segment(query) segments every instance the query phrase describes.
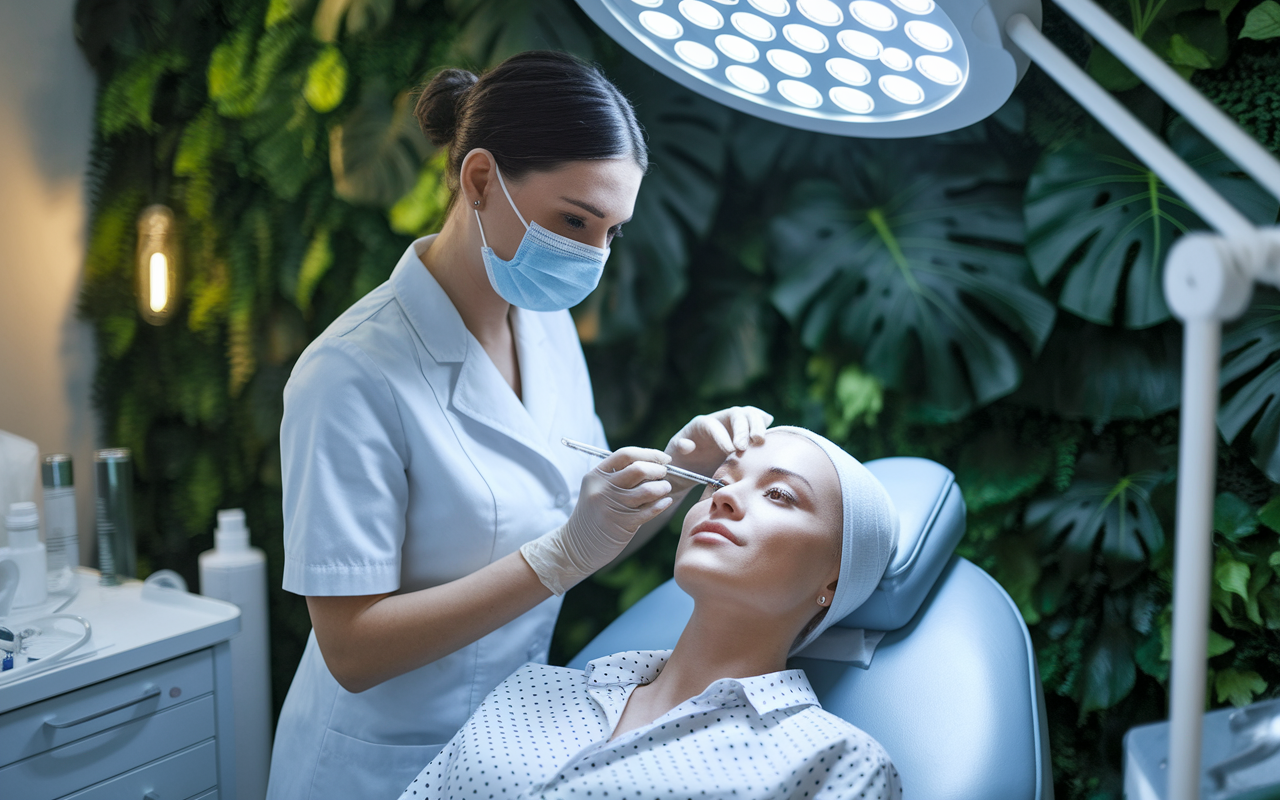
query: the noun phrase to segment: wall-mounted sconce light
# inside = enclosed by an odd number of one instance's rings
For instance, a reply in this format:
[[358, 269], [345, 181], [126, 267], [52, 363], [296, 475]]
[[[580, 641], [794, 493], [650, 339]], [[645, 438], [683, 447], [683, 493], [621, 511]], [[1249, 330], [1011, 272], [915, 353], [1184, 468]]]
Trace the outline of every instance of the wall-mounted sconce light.
[[150, 324], [163, 325], [172, 317], [178, 302], [178, 244], [176, 240], [175, 216], [167, 206], [157, 204], [146, 207], [138, 218], [138, 235], [136, 287], [139, 309], [143, 318]]

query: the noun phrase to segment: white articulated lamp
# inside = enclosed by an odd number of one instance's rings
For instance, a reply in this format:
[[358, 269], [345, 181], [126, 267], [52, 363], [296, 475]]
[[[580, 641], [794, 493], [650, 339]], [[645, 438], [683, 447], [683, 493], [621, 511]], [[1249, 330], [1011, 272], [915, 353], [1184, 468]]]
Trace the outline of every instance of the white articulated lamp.
[[[614, 39], [646, 63], [690, 89], [744, 113], [805, 130], [863, 138], [915, 137], [956, 130], [989, 116], [1006, 102], [1033, 60], [1170, 187], [1217, 232], [1184, 235], [1170, 250], [1164, 278], [1165, 299], [1184, 327], [1170, 702], [1170, 751], [1167, 763], [1169, 800], [1194, 800], [1201, 795], [1201, 734], [1205, 698], [1221, 325], [1246, 309], [1254, 280], [1280, 286], [1280, 227], [1257, 228], [1040, 32], [1040, 0], [620, 0], [577, 0], [581, 8]], [[1058, 5], [1265, 189], [1280, 199], [1280, 162], [1091, 0], [1056, 0]]]

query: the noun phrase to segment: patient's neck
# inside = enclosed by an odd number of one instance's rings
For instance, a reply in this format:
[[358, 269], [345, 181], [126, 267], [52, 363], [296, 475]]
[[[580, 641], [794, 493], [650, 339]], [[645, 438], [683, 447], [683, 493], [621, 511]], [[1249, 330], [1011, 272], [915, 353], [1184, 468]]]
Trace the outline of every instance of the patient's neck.
[[756, 611], [745, 612], [740, 608], [724, 605], [717, 606], [708, 601], [698, 603], [690, 620], [662, 671], [645, 692], [664, 713], [684, 701], [701, 693], [714, 681], [724, 678], [743, 678], [784, 670], [788, 653], [797, 633], [795, 622], [791, 619], [763, 617]]

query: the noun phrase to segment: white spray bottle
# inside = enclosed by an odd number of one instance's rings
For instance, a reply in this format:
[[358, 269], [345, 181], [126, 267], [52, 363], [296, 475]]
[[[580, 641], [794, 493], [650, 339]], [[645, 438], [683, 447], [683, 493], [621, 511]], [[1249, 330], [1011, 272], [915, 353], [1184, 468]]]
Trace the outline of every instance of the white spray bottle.
[[267, 603], [266, 560], [263, 551], [249, 546], [249, 534], [242, 509], [218, 510], [218, 526], [215, 532], [215, 548], [199, 555], [200, 590], [203, 595], [232, 602], [241, 608], [241, 631], [230, 642], [233, 682], [233, 697], [237, 786], [228, 795], [247, 800], [260, 800], [265, 797], [271, 750], [271, 705]]

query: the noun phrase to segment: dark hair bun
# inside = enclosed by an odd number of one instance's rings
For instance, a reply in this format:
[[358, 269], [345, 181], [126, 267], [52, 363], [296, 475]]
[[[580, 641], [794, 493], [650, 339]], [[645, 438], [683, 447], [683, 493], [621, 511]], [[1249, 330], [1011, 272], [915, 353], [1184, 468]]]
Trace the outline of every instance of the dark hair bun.
[[435, 146], [441, 147], [449, 144], [454, 138], [458, 122], [458, 112], [461, 102], [478, 80], [477, 76], [467, 70], [448, 68], [435, 75], [422, 92], [415, 107], [415, 114], [423, 132]]

